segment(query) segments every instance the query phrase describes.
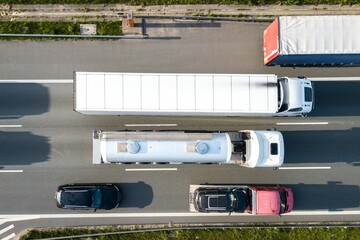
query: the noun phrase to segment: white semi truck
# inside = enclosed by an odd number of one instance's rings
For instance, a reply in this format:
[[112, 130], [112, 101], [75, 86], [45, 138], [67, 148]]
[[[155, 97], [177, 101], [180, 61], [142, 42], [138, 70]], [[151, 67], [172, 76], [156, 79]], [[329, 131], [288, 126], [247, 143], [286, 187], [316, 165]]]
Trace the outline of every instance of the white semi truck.
[[250, 131], [228, 132], [200, 132], [166, 131], [108, 131], [94, 130], [93, 135], [93, 164], [112, 163], [168, 163], [172, 164], [191, 163], [237, 164], [241, 166], [252, 168], [257, 167], [271, 167], [275, 168], [282, 165], [284, 157], [284, 143], [282, 134], [277, 131]]
[[191, 74], [149, 73], [118, 73], [96, 72], [74, 72], [74, 110], [85, 115], [156, 115], [179, 116], [305, 116], [314, 108], [314, 94], [312, 82], [304, 77], [293, 78], [283, 77], [279, 78], [275, 75], [255, 74]]

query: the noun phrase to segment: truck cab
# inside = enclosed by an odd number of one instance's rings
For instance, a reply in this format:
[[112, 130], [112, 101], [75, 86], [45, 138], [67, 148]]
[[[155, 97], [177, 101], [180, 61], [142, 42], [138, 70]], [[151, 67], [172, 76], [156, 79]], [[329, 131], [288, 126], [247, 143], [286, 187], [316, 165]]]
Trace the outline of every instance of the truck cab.
[[282, 77], [284, 78], [279, 78], [278, 83], [278, 104], [279, 110], [276, 116], [307, 116], [308, 113], [311, 112], [314, 107], [314, 96], [313, 83], [309, 80], [304, 77], [292, 78]]
[[251, 196], [250, 196], [252, 203], [248, 212], [254, 215], [279, 215], [285, 213], [291, 212], [293, 208], [294, 202], [293, 192], [292, 192], [291, 188], [282, 186], [252, 186], [250, 192]]
[[[257, 167], [271, 167], [275, 168], [281, 166], [284, 161], [284, 141], [281, 132], [275, 131], [243, 131], [242, 134], [247, 136], [243, 138], [245, 143], [244, 149], [244, 156], [242, 160], [239, 164], [244, 167], [254, 168]], [[232, 153], [232, 159], [237, 157], [236, 153]]]

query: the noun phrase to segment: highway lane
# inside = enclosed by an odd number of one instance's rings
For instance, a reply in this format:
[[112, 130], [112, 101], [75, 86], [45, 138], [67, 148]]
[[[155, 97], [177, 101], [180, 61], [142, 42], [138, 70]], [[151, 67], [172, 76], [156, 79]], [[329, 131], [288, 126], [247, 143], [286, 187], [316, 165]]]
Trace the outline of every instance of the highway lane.
[[[38, 87], [33, 89], [38, 95], [28, 92], [35, 104], [34, 113], [39, 115], [24, 115], [18, 118], [1, 120], [2, 125], [22, 125], [17, 128], [2, 128], [1, 140], [2, 144], [0, 148], [3, 170], [23, 170], [23, 173], [0, 173], [2, 191], [7, 193], [2, 198], [1, 214], [62, 213], [64, 212], [55, 208], [53, 200], [54, 190], [57, 185], [72, 182], [114, 182], [123, 185], [124, 190], [135, 196], [137, 189], [145, 189], [149, 194], [141, 195], [148, 201], [137, 203], [144, 206], [140, 208], [136, 205], [132, 206], [135, 201], [130, 197], [119, 210], [121, 212], [183, 212], [187, 210], [187, 197], [188, 185], [192, 183], [230, 183], [291, 184], [296, 191], [299, 210], [329, 210], [333, 209], [352, 210], [359, 209], [359, 182], [358, 169], [360, 152], [359, 147], [359, 127], [354, 127], [354, 123], [358, 123], [357, 116], [349, 117], [348, 121], [341, 121], [339, 117], [325, 118], [321, 116], [321, 121], [332, 123], [334, 118], [338, 121], [326, 126], [325, 130], [323, 125], [308, 125], [306, 131], [299, 131], [303, 126], [281, 125], [285, 139], [286, 151], [284, 169], [277, 170], [267, 169], [247, 169], [236, 166], [194, 165], [112, 165], [92, 166], [91, 161], [91, 144], [92, 130], [96, 127], [104, 129], [123, 128], [129, 119], [120, 117], [96, 117], [84, 116], [72, 111], [72, 84], [43, 84], [50, 99], [46, 109], [41, 106], [43, 95], [37, 92]], [[204, 121], [209, 129], [204, 126], [200, 129], [209, 130], [265, 129], [275, 126], [277, 122], [320, 122], [316, 116], [307, 118], [251, 118], [251, 123], [245, 121], [241, 118], [220, 118], [216, 121], [210, 117]], [[203, 118], [183, 118], [179, 119], [161, 117], [160, 119], [150, 118], [150, 122], [171, 122], [179, 125], [173, 129], [197, 129], [189, 127], [195, 122], [199, 127]], [[154, 168], [176, 168], [176, 171], [129, 172], [125, 169]], [[287, 167], [330, 167], [330, 169], [313, 170], [309, 169], [294, 170]], [[20, 103], [18, 108], [12, 106], [12, 114], [17, 115], [25, 111]], [[17, 97], [19, 103], [25, 102], [30, 98], [25, 94]], [[4, 98], [11, 102], [14, 92], [4, 93]], [[317, 204], [309, 200], [308, 195], [316, 196]], [[343, 194], [336, 198], [331, 198], [332, 194], [336, 196], [340, 189]], [[333, 200], [324, 205], [323, 198]], [[14, 206], [12, 199], [17, 199], [18, 205]], [[145, 117], [138, 118], [143, 122], [149, 119]], [[20, 84], [15, 87], [21, 90], [24, 86]], [[169, 178], [173, 186], [169, 189]]]
[[[1, 198], [0, 217], [9, 214], [62, 214], [79, 212], [56, 210], [53, 198], [55, 187], [60, 184], [72, 182], [116, 182], [122, 186], [125, 198], [122, 207], [113, 212], [121, 214], [136, 213], [186, 213], [188, 209], [187, 198], [188, 185], [192, 183], [275, 183], [291, 185], [294, 189], [297, 203], [294, 212], [309, 211], [359, 211], [359, 141], [360, 109], [356, 103], [360, 102], [360, 83], [356, 81], [347, 82], [324, 81], [316, 83], [316, 110], [306, 118], [247, 118], [227, 117], [219, 118], [181, 117], [177, 118], [159, 117], [147, 117], [83, 116], [72, 111], [72, 83], [37, 84], [0, 84], [1, 143], [0, 150], [0, 170], [24, 170], [18, 173], [0, 173], [0, 194]], [[190, 28], [182, 23], [176, 28], [151, 27], [148, 31], [150, 35], [162, 37], [181, 36], [178, 40], [164, 39], [160, 40], [99, 42], [4, 42], [0, 44], [2, 54], [0, 67], [3, 79], [71, 79], [73, 70], [172, 72], [205, 72], [272, 73], [291, 76], [303, 75], [310, 76], [357, 76], [360, 68], [267, 68], [261, 65], [261, 32], [267, 24], [222, 23], [213, 27], [202, 25]], [[232, 166], [198, 165], [154, 165], [127, 165], [95, 166], [91, 165], [91, 133], [93, 129], [165, 129], [158, 127], [128, 127], [127, 124], [150, 124], [177, 124], [170, 129], [211, 130], [267, 129], [273, 127], [283, 131], [286, 145], [285, 167], [331, 167], [323, 170], [300, 169], [296, 170], [248, 169]], [[100, 218], [91, 219], [41, 220], [21, 222], [19, 226], [77, 225], [113, 223], [112, 224], [187, 222], [242, 222], [257, 221], [262, 222], [330, 220], [334, 221], [359, 220], [359, 215], [290, 216], [257, 218], [237, 216], [212, 217], [186, 216], [151, 216]], [[130, 172], [125, 169], [149, 168], [153, 167], [177, 168], [177, 171]]]
[[[2, 83], [0, 90], [1, 125], [21, 125], [29, 127], [46, 127], [50, 128], [73, 127], [87, 127], [105, 129], [124, 129], [155, 128], [153, 127], [146, 127], [146, 124], [178, 124], [168, 128], [175, 129], [204, 130], [224, 130], [255, 129], [265, 129], [273, 127], [283, 130], [338, 130], [355, 129], [360, 127], [360, 109], [356, 103], [360, 102], [360, 81], [349, 81], [345, 82], [333, 81], [315, 81], [316, 105], [314, 112], [310, 113], [308, 118], [262, 118], [240, 117], [180, 117], [174, 118], [150, 116], [146, 117], [130, 116], [84, 116], [73, 111], [73, 91], [71, 83], [55, 83], [51, 84], [31, 83]], [[127, 126], [130, 124], [137, 124], [137, 126]], [[297, 123], [307, 123], [305, 124], [295, 124]]]
[[359, 68], [297, 68], [265, 67], [262, 61], [262, 42], [263, 30], [269, 25], [265, 23], [243, 23], [217, 22], [210, 24], [206, 22], [184, 22], [164, 20], [155, 21], [151, 20], [152, 25], [147, 28], [147, 33], [154, 39], [140, 40], [99, 41], [48, 41], [38, 42], [34, 41], [4, 42], [0, 44], [1, 59], [0, 64], [1, 79], [71, 79], [73, 71], [120, 71], [143, 72], [182, 72], [207, 73], [211, 72], [218, 73], [275, 73], [279, 75], [296, 76], [330, 77], [339, 76], [359, 76]]
[[[52, 158], [58, 163], [56, 168], [48, 166], [36, 164], [22, 167], [23, 173], [0, 173], [1, 185], [2, 196], [2, 205], [0, 215], [7, 214], [64, 214], [81, 213], [81, 211], [65, 211], [56, 208], [53, 197], [56, 186], [64, 183], [81, 182], [113, 182], [119, 184], [124, 194], [123, 204], [117, 210], [111, 211], [117, 213], [161, 213], [188, 212], [188, 188], [190, 184], [199, 183], [285, 184], [293, 187], [296, 198], [296, 203], [294, 211], [342, 211], [359, 210], [359, 203], [360, 193], [358, 184], [357, 169], [350, 164], [345, 163], [307, 164], [292, 164], [288, 163], [284, 166], [331, 166], [330, 170], [298, 170], [246, 169], [236, 166], [200, 165], [196, 166], [192, 165], [161, 166], [153, 165], [133, 165], [91, 166], [89, 159], [71, 158], [85, 162], [82, 167], [72, 163], [69, 158], [63, 156]], [[128, 171], [128, 169], [139, 170], [144, 169], [150, 170], [150, 168], [176, 168], [175, 171]]]

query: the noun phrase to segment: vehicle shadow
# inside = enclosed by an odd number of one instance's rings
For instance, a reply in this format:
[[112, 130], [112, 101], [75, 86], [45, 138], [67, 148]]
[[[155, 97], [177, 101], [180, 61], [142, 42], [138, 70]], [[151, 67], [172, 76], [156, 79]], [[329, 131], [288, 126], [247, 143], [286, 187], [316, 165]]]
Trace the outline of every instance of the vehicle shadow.
[[221, 23], [209, 22], [193, 22], [186, 21], [188, 22], [180, 21], [175, 21], [171, 23], [153, 23], [145, 22], [145, 27], [148, 28], [209, 28], [209, 27], [213, 28], [217, 28], [221, 27]]
[[315, 97], [315, 109], [308, 116], [315, 116], [319, 117], [324, 116], [360, 116], [360, 81], [318, 81], [314, 83]]
[[322, 131], [284, 131], [282, 132], [284, 139], [285, 149], [284, 164], [299, 163], [341, 163], [345, 162], [354, 166], [360, 166], [360, 128], [354, 128], [350, 130]]
[[358, 208], [360, 205], [360, 189], [358, 185], [344, 185], [340, 182], [328, 182], [328, 184], [306, 184], [286, 185], [292, 188], [294, 195], [294, 209], [299, 211], [304, 210], [323, 210], [325, 209], [331, 211], [342, 211], [348, 208]]
[[43, 162], [49, 160], [50, 146], [49, 140], [47, 137], [35, 135], [30, 132], [0, 132], [0, 165], [29, 165], [38, 162]]
[[0, 119], [11, 119], [20, 118], [25, 115], [37, 115], [42, 114], [49, 111], [49, 92], [48, 88], [43, 86], [39, 84], [29, 83], [0, 83]]
[[[153, 28], [160, 28], [162, 29], [171, 28], [217, 28], [221, 27], [221, 23], [198, 21], [187, 21], [179, 20], [163, 20], [163, 22], [151, 22], [147, 21], [143, 18], [141, 23], [135, 23], [134, 27], [137, 28], [141, 28], [142, 33], [143, 35], [147, 35], [147, 30]], [[178, 40], [182, 38], [179, 36], [148, 36], [147, 40], [148, 39], [163, 40]]]
[[136, 183], [119, 183], [115, 184], [120, 187], [119, 188], [122, 194], [122, 199], [120, 204], [118, 208], [143, 208], [149, 205], [150, 205], [153, 200], [153, 192], [152, 187], [144, 182], [140, 181]]

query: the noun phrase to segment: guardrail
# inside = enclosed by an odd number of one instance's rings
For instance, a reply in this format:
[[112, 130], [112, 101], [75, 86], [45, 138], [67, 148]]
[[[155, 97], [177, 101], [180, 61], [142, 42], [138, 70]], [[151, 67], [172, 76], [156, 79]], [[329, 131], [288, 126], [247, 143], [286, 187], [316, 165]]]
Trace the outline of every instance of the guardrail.
[[0, 37], [18, 37], [37, 38], [72, 38], [91, 39], [145, 39], [150, 37], [147, 35], [66, 35], [46, 34], [0, 34]]

